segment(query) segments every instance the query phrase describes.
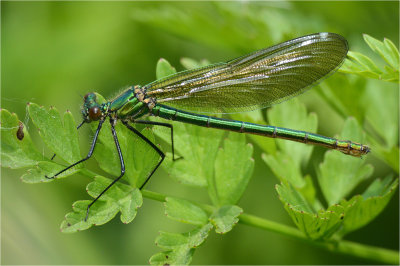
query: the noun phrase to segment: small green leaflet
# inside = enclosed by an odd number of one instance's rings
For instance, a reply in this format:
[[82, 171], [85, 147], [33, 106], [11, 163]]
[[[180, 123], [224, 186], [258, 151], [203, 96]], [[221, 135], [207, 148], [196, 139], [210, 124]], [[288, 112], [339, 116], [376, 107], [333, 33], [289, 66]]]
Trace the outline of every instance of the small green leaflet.
[[45, 143], [51, 150], [70, 164], [75, 162], [81, 159], [81, 157], [78, 140], [78, 134], [76, 128], [76, 124], [70, 112], [68, 111], [64, 114], [64, 118], [62, 122], [59, 112], [54, 107], [50, 107], [48, 110], [35, 104], [28, 104], [28, 111], [31, 118], [36, 127], [39, 129], [39, 133]]
[[[356, 195], [347, 201], [343, 199], [363, 180], [367, 178], [371, 175], [373, 170], [371, 165], [365, 165], [365, 161], [358, 158], [345, 158], [341, 157], [330, 151], [326, 151], [324, 161], [319, 168], [318, 179], [322, 192], [330, 206], [325, 210], [318, 204], [311, 202], [315, 196], [315, 192], [310, 191], [306, 193], [304, 189], [301, 189], [290, 183], [289, 179], [283, 180], [281, 184], [275, 187], [285, 208], [298, 228], [306, 234], [310, 239], [328, 239], [334, 234], [342, 236], [367, 224], [379, 214], [385, 207], [394, 193], [397, 187], [398, 179], [393, 180], [391, 177], [387, 177], [382, 181], [376, 179], [362, 195]], [[344, 139], [350, 138], [362, 141], [363, 135], [355, 119], [349, 118], [345, 123], [341, 136]]]
[[[1, 141], [2, 166], [14, 169], [26, 167], [32, 167], [20, 178], [25, 182], [29, 183], [50, 182], [45, 176], [57, 172], [65, 167], [64, 165], [50, 160], [42, 154], [38, 152], [30, 137], [28, 132], [24, 130], [24, 138], [21, 140], [17, 139], [16, 134], [19, 122], [16, 114], [10, 114], [7, 110], [1, 109], [2, 138]], [[39, 133], [45, 143], [51, 150], [51, 152], [66, 152], [61, 156], [68, 164], [75, 158], [80, 158], [80, 154], [77, 135], [75, 122], [72, 115], [69, 111], [65, 112], [63, 122], [56, 108], [46, 109], [30, 102], [27, 109], [32, 120], [39, 130]], [[65, 177], [73, 174], [80, 170], [78, 166], [60, 175], [59, 178]], [[62, 141], [70, 145], [57, 145]]]
[[[371, 165], [365, 165], [365, 160], [361, 160], [358, 158], [345, 158], [339, 154], [336, 154], [328, 150], [325, 154], [324, 162], [319, 167], [318, 179], [320, 186], [328, 205], [332, 205], [339, 202], [342, 199], [348, 195], [359, 183], [372, 175], [373, 169]], [[364, 139], [362, 131], [354, 118], [350, 118], [345, 121], [345, 124], [343, 130], [340, 136], [343, 139], [352, 139], [361, 143]]]
[[191, 262], [192, 258], [195, 248], [202, 244], [207, 237], [212, 227], [212, 226], [209, 222], [201, 227], [199, 227], [189, 232], [181, 234], [177, 234], [164, 232], [160, 232], [160, 234], [156, 240], [156, 245], [162, 248], [167, 251], [158, 253], [154, 255], [150, 258], [150, 265], [187, 265]]
[[153, 265], [178, 264], [185, 265], [189, 264], [194, 253], [194, 249], [204, 242], [213, 227], [215, 227], [216, 232], [222, 234], [229, 232], [238, 221], [238, 217], [243, 211], [240, 207], [233, 205], [225, 205], [215, 210], [211, 215], [200, 206], [187, 200], [167, 196], [165, 204], [165, 212], [167, 217], [175, 221], [191, 224], [196, 226], [193, 230], [183, 234], [166, 232], [161, 232], [156, 241], [156, 245], [165, 250], [152, 256], [149, 262]]
[[234, 205], [226, 205], [221, 207], [212, 214], [210, 218], [211, 223], [215, 226], [216, 233], [224, 234], [232, 230], [233, 226], [239, 221], [238, 217], [243, 211], [244, 210], [239, 207]]
[[219, 206], [235, 204], [239, 201], [246, 188], [249, 181], [252, 175], [254, 167], [254, 159], [252, 158], [253, 150], [253, 146], [250, 144], [246, 144], [246, 139], [243, 134], [229, 133], [227, 138], [223, 142], [223, 147], [218, 150], [217, 156], [214, 164], [215, 166], [215, 171], [213, 177], [208, 179], [208, 192], [214, 206]]
[[[135, 218], [138, 208], [141, 207], [143, 200], [139, 189], [118, 182], [105, 193], [90, 209], [89, 217], [87, 222], [84, 221], [88, 204], [90, 204], [91, 200], [76, 201], [73, 205], [73, 212], [68, 213], [61, 225], [61, 232], [69, 233], [84, 230], [89, 228], [93, 225], [101, 225], [106, 223], [116, 216], [118, 212], [121, 212], [121, 221], [124, 223], [130, 223]], [[94, 198], [98, 196], [101, 191], [113, 181], [111, 179], [100, 176], [96, 176], [95, 181], [88, 184], [87, 188], [88, 194]]]
[[350, 51], [348, 54], [348, 58], [343, 65], [340, 70], [341, 71], [347, 73], [351, 73], [359, 75], [364, 77], [382, 80], [392, 82], [399, 83], [399, 52], [397, 48], [391, 40], [385, 38], [383, 42], [380, 41], [366, 34], [363, 35], [365, 41], [371, 49], [381, 57], [387, 64], [383, 69], [379, 68], [370, 58], [360, 53]]
[[208, 216], [206, 212], [202, 210], [202, 208], [197, 205], [186, 200], [171, 197], [167, 197], [165, 203], [165, 212], [168, 217], [173, 220], [185, 223], [196, 225], [205, 225], [208, 221]]
[[16, 114], [12, 114], [8, 111], [2, 108], [0, 112], [1, 114], [1, 167], [8, 167], [12, 169], [16, 169], [26, 167], [30, 167], [34, 166], [41, 161], [46, 160], [41, 153], [38, 152], [33, 144], [29, 134], [26, 130], [24, 125], [23, 133], [24, 131], [24, 138], [21, 140], [18, 139], [16, 134], [18, 130], [19, 126], [19, 122], [18, 118]]

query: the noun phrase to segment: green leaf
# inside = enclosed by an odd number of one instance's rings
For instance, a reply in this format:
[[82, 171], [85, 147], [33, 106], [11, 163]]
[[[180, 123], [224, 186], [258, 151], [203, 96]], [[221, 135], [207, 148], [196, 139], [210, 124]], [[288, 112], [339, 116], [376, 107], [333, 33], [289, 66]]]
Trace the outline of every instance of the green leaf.
[[207, 238], [210, 231], [213, 227], [209, 222], [203, 226], [195, 229], [189, 232], [181, 234], [174, 233], [160, 232], [160, 234], [156, 240], [156, 245], [168, 251], [158, 253], [154, 255], [150, 258], [150, 265], [187, 265], [191, 262], [194, 252], [195, 248], [201, 245], [205, 240]]
[[[319, 166], [318, 180], [323, 194], [329, 205], [337, 203], [346, 196], [362, 181], [370, 177], [373, 171], [373, 167], [370, 165], [365, 165], [365, 161], [356, 157], [351, 157], [335, 151], [328, 151], [325, 153], [324, 162]], [[359, 141], [363, 142], [364, 134], [353, 117], [346, 120], [340, 137], [343, 139], [350, 139], [354, 141]]]
[[[79, 231], [87, 229], [94, 225], [102, 225], [113, 219], [118, 212], [121, 212], [121, 221], [124, 223], [130, 223], [135, 217], [138, 209], [142, 204], [142, 196], [139, 190], [130, 186], [117, 182], [91, 206], [89, 213], [88, 220], [85, 222], [87, 207], [92, 201], [88, 200], [78, 201], [73, 204], [73, 212], [67, 214], [61, 225], [61, 231], [67, 233]], [[96, 176], [95, 181], [88, 184], [87, 189], [89, 195], [95, 198], [109, 185], [111, 184], [112, 180], [101, 176]]]
[[[313, 146], [284, 140], [280, 140], [276, 140], [279, 150], [273, 154], [262, 154], [262, 158], [272, 171], [281, 181], [286, 180], [299, 189], [304, 187], [306, 183], [302, 176], [301, 165], [307, 163], [311, 155]], [[293, 99], [289, 102], [272, 107], [268, 112], [268, 117], [271, 124], [278, 126], [282, 126], [293, 129], [302, 130], [315, 133], [317, 128], [317, 118], [315, 114], [307, 114], [306, 107], [296, 99]]]
[[[38, 152], [33, 143], [28, 132], [26, 130], [26, 126], [19, 121], [16, 114], [11, 114], [8, 110], [2, 109], [0, 110], [1, 136], [1, 166], [16, 169], [31, 166], [35, 166], [37, 162], [44, 161], [48, 161], [42, 154]], [[21, 124], [23, 127], [24, 138], [21, 140], [17, 138], [17, 132], [19, 128]]]
[[282, 182], [281, 185], [277, 185], [276, 187], [279, 197], [285, 208], [298, 228], [308, 237], [312, 239], [327, 239], [340, 229], [343, 221], [344, 213], [345, 209], [341, 206], [337, 204], [331, 206], [326, 210], [319, 210], [316, 214], [312, 209], [308, 202], [303, 197], [293, 186], [286, 182]]
[[275, 189], [276, 189], [279, 195], [281, 200], [283, 203], [288, 205], [288, 207], [297, 211], [310, 213], [314, 213], [315, 212], [310, 204], [300, 192], [291, 184], [286, 181], [282, 181], [280, 185], [276, 185]]
[[[21, 180], [24, 182], [28, 183], [32, 183], [49, 182], [56, 179], [51, 179], [44, 177], [46, 176], [50, 177], [57, 173], [65, 168], [65, 166], [55, 163], [47, 161], [41, 161], [36, 164], [33, 168], [29, 169], [28, 169], [26, 174], [22, 175]], [[72, 168], [68, 170], [57, 176], [57, 179], [65, 177], [73, 174], [79, 171], [78, 169]]]
[[399, 51], [392, 41], [390, 39], [384, 38], [384, 43], [388, 56], [391, 60], [392, 65], [391, 65], [393, 68], [398, 70], [400, 67], [399, 63], [400, 59]]
[[168, 61], [163, 58], [162, 58], [157, 62], [156, 71], [156, 78], [157, 80], [168, 76], [176, 73], [176, 69], [173, 67], [171, 65]]
[[368, 107], [365, 112], [366, 112], [365, 116], [368, 124], [372, 126], [375, 133], [377, 133], [384, 141], [383, 148], [390, 149], [395, 146], [398, 146], [399, 130], [399, 111], [398, 113], [399, 103], [398, 101], [399, 93], [398, 87], [394, 85], [386, 87], [379, 87], [381, 82], [375, 81], [370, 84], [366, 89], [363, 99], [362, 99]]
[[214, 177], [208, 179], [208, 191], [211, 199], [214, 205], [219, 206], [234, 204], [238, 202], [247, 186], [248, 183], [252, 175], [254, 167], [254, 159], [252, 158], [253, 148], [251, 144], [246, 144], [246, 139], [243, 134], [233, 133], [229, 133], [228, 138], [225, 139], [223, 143], [223, 148], [219, 149], [215, 162], [215, 173]]
[[367, 189], [362, 195], [355, 196], [348, 201], [342, 199], [341, 205], [346, 207], [345, 217], [341, 234], [344, 235], [360, 228], [371, 222], [376, 217], [380, 214], [389, 202], [391, 198], [394, 194], [398, 186], [398, 179], [393, 180], [392, 176], [387, 176], [384, 180], [376, 179]]
[[[199, 127], [182, 123], [171, 123], [174, 127], [174, 135], [175, 153], [184, 157], [181, 159], [173, 162], [169, 153], [162, 166], [169, 174], [172, 178], [184, 184], [195, 186], [206, 187], [207, 185], [207, 181], [213, 176], [214, 170], [214, 164], [217, 155], [219, 144], [225, 131]], [[171, 143], [171, 133], [170, 131], [160, 127], [153, 127], [154, 133], [168, 143]]]
[[210, 65], [210, 63], [209, 61], [204, 59], [205, 60], [197, 61], [193, 59], [184, 57], [185, 58], [181, 58], [180, 62], [183, 67], [188, 70], [203, 67]]
[[[68, 110], [64, 115], [64, 120], [62, 121], [59, 113], [53, 106], [48, 110], [33, 103], [29, 103], [28, 108], [29, 114], [33, 122], [38, 129], [41, 137], [47, 146], [55, 153], [69, 163], [74, 163], [81, 159], [79, 147], [77, 131], [75, 122], [71, 113]], [[82, 166], [75, 166], [78, 168]]]
[[179, 247], [172, 251], [161, 252], [156, 254], [151, 257], [149, 261], [151, 265], [158, 265], [162, 266], [167, 265], [189, 265], [192, 259], [192, 257], [194, 253], [194, 249], [187, 248], [185, 245]]
[[217, 233], [224, 234], [232, 230], [233, 226], [236, 225], [239, 220], [238, 216], [243, 212], [242, 208], [239, 207], [234, 205], [226, 205], [219, 208], [219, 209], [214, 212], [210, 218], [211, 223], [215, 226], [216, 230]]
[[385, 81], [390, 82], [399, 82], [399, 52], [395, 45], [390, 40], [385, 38], [383, 42], [380, 41], [366, 34], [363, 35], [365, 41], [372, 50], [385, 60], [388, 65], [385, 65], [383, 69], [379, 68], [370, 58], [360, 53], [350, 51], [348, 54], [348, 58], [340, 69], [340, 71], [347, 73], [351, 73], [359, 75], [367, 78], [371, 78]]
[[305, 184], [304, 186], [300, 188], [296, 187], [296, 190], [299, 191], [306, 201], [312, 206], [313, 210], [318, 210], [323, 208], [323, 206], [316, 196], [316, 188], [314, 184], [310, 175], [306, 175], [304, 178]]
[[[129, 182], [133, 187], [140, 187], [145, 181], [160, 159], [161, 159], [158, 153], [147, 143], [134, 133], [128, 129], [121, 123], [117, 123], [115, 128], [125, 163], [125, 174], [123, 178]], [[120, 175], [121, 171], [121, 165], [114, 140], [111, 131], [110, 123], [105, 121], [97, 142], [94, 156], [98, 162], [101, 169], [116, 177]], [[140, 132], [151, 141], [155, 144], [155, 138], [150, 128], [143, 128]], [[97, 128], [97, 124], [93, 124], [92, 129], [94, 132]]]
[[167, 197], [165, 204], [165, 212], [168, 217], [173, 220], [185, 223], [196, 225], [205, 225], [208, 221], [208, 216], [206, 212], [202, 208], [195, 204], [189, 201], [181, 199], [171, 197]]
[[[385, 207], [394, 193], [398, 185], [398, 180], [392, 181], [392, 177], [388, 177], [381, 181], [376, 179], [363, 194], [355, 196], [348, 201], [342, 199], [339, 204], [332, 204], [326, 211], [316, 205], [312, 206], [309, 201], [306, 200], [301, 193], [288, 183], [284, 182], [276, 187], [279, 197], [287, 211], [298, 228], [304, 232], [309, 238], [316, 239], [326, 239], [337, 233], [342, 236], [367, 224], [373, 220]], [[314, 211], [319, 208], [318, 212]]]
[[371, 59], [361, 53], [349, 51], [347, 57], [348, 55], [348, 57], [341, 68], [341, 71], [347, 73], [356, 73], [365, 77], [370, 78], [380, 79], [383, 73], [382, 72], [375, 64]]
[[397, 50], [397, 57], [394, 51], [388, 47], [382, 42], [372, 37], [367, 34], [363, 34], [363, 37], [365, 41], [372, 50], [380, 55], [391, 67], [395, 68], [396, 64], [398, 67], [398, 59], [399, 59]]
[[208, 235], [209, 231], [212, 229], [212, 225], [208, 222], [205, 226], [199, 227], [189, 232], [185, 233], [178, 233], [160, 232], [160, 235], [156, 239], [156, 245], [164, 249], [173, 249], [179, 246], [183, 245], [187, 245], [191, 248], [195, 248], [202, 244]]
[[[268, 118], [271, 125], [305, 131], [315, 133], [317, 129], [317, 117], [315, 113], [308, 114], [305, 105], [295, 98], [287, 102], [274, 106], [268, 110]], [[290, 141], [277, 139], [277, 144], [280, 150], [290, 156], [295, 164], [293, 167], [300, 167], [302, 163], [308, 162], [313, 149], [313, 145], [306, 145]]]
[[302, 175], [301, 170], [299, 166], [296, 167], [296, 163], [290, 155], [282, 152], [277, 152], [273, 155], [268, 154], [262, 154], [262, 158], [269, 167], [276, 177], [278, 177], [280, 181], [287, 180], [293, 185], [298, 188], [302, 188], [305, 184], [305, 182]]
[[398, 183], [398, 179], [393, 180], [393, 176], [388, 176], [383, 179], [383, 180], [379, 179], [375, 179], [373, 183], [370, 184], [370, 185], [362, 195], [363, 199], [367, 199], [372, 197], [381, 196], [382, 196], [390, 192], [394, 192], [391, 190], [395, 190]]
[[[44, 155], [38, 152], [31, 140], [29, 133], [25, 130], [25, 126], [20, 122], [15, 114], [11, 114], [6, 110], [2, 109], [1, 112], [2, 137], [1, 135], [1, 151], [2, 167], [16, 168], [31, 167], [21, 178], [23, 182], [31, 183], [48, 182], [54, 180], [44, 176], [51, 176], [66, 167], [44, 157]], [[71, 143], [71, 147], [70, 152], [75, 153], [74, 149], [75, 143], [77, 146], [77, 139], [71, 136], [67, 136], [72, 131], [76, 131], [74, 121], [72, 115], [67, 111], [64, 116], [64, 129], [62, 126], [59, 114], [55, 109], [50, 109], [53, 116], [53, 120], [58, 122], [52, 123], [41, 132], [41, 136], [47, 144], [54, 145], [55, 139], [52, 139], [52, 134], [59, 132], [62, 136], [55, 136], [62, 143]], [[46, 118], [46, 111], [34, 104], [30, 104], [27, 109], [32, 112], [31, 117], [34, 117], [37, 123], [44, 126], [47, 120], [52, 118]], [[57, 176], [59, 178], [66, 177], [80, 170], [75, 167]], [[21, 140], [17, 138], [17, 131], [21, 127], [24, 136]], [[68, 150], [65, 145], [59, 145], [64, 147], [64, 150]], [[79, 146], [78, 151], [79, 154]]]
[[186, 244], [188, 241], [188, 235], [184, 234], [177, 233], [173, 233], [160, 231], [160, 233], [155, 242], [158, 247], [165, 249], [173, 249], [176, 247]]

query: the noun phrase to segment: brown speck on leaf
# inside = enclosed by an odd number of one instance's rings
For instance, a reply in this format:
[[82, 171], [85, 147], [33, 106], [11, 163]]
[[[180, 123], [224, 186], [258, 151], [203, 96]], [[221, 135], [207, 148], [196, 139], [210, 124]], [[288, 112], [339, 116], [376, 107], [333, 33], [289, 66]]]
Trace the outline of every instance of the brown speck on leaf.
[[69, 223], [67, 223], [68, 228], [70, 226], [72, 225]]
[[16, 134], [17, 138], [20, 140], [22, 140], [24, 137], [24, 131], [23, 133], [24, 126], [22, 122], [19, 122], [19, 126], [17, 131]]

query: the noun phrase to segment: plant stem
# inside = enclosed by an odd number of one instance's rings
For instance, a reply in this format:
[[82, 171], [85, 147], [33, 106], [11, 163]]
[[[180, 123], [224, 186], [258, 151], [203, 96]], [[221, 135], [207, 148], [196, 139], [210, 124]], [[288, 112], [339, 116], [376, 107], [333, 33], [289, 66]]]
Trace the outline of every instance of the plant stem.
[[240, 223], [283, 234], [295, 238], [326, 250], [339, 253], [370, 260], [373, 260], [381, 263], [397, 265], [399, 264], [399, 253], [396, 251], [362, 244], [346, 240], [332, 241], [318, 241], [307, 238], [300, 230], [281, 224], [249, 214], [243, 213], [240, 217]]
[[[239, 218], [240, 218], [239, 222], [243, 224], [278, 233], [298, 239], [320, 248], [334, 252], [348, 255], [368, 260], [373, 260], [381, 263], [397, 265], [399, 264], [399, 254], [397, 251], [371, 246], [365, 245], [358, 243], [344, 240], [334, 241], [318, 241], [309, 239], [298, 229], [259, 217], [250, 214], [242, 213]], [[141, 190], [144, 197], [158, 201], [163, 202], [167, 196], [156, 192], [145, 190]], [[196, 203], [199, 205], [205, 210], [210, 213], [217, 208], [210, 205]]]

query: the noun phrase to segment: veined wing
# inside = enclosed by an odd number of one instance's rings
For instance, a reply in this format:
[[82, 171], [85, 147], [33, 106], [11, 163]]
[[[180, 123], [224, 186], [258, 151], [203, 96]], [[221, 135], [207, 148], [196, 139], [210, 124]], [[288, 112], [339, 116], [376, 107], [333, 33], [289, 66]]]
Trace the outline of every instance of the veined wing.
[[282, 102], [301, 93], [320, 82], [323, 78], [336, 71], [343, 62], [348, 50], [347, 42], [342, 36], [332, 33], [316, 33], [291, 40], [238, 58], [225, 63], [221, 63], [194, 70], [185, 71], [156, 81], [145, 86], [148, 96], [156, 98], [157, 102], [163, 104], [189, 111], [220, 113], [231, 113], [258, 109]]

